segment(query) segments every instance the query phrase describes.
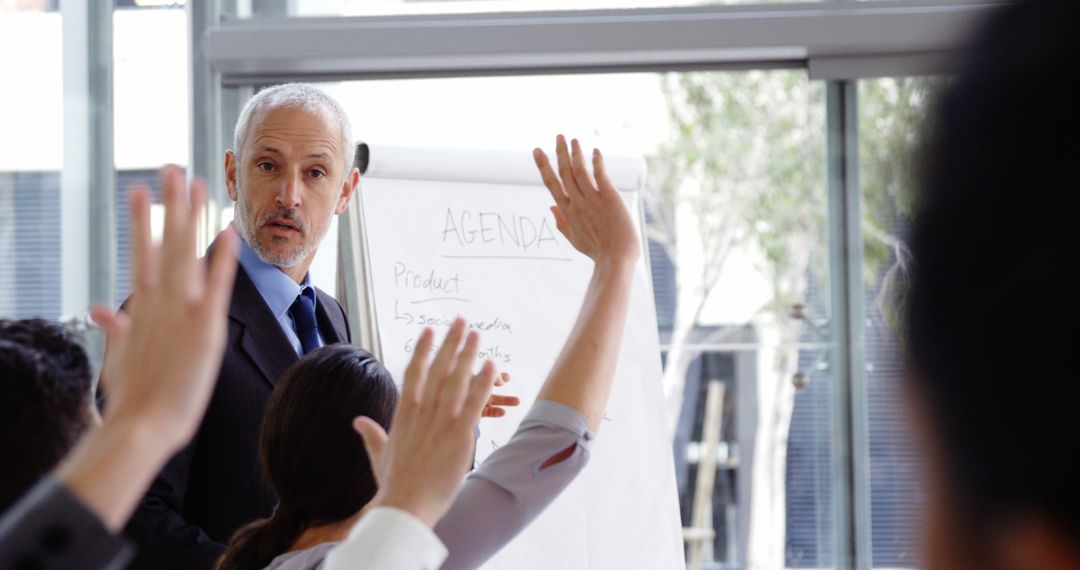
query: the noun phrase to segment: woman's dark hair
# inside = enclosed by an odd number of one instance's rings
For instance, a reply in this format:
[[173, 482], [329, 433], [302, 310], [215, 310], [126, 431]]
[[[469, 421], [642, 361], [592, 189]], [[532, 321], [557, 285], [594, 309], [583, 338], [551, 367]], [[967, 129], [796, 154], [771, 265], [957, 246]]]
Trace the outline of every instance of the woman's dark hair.
[[39, 319], [0, 320], [0, 453], [6, 459], [0, 473], [0, 513], [4, 512], [65, 456], [90, 422], [91, 369], [87, 355], [71, 333], [58, 324]]
[[306, 355], [283, 375], [270, 398], [262, 426], [260, 452], [264, 478], [278, 499], [278, 505], [270, 518], [257, 521], [239, 529], [233, 536], [218, 565], [219, 570], [248, 570], [264, 568], [277, 556], [285, 552], [307, 528], [341, 521], [353, 516], [374, 497], [377, 488], [362, 441], [351, 426], [355, 416], [368, 416], [388, 430], [398, 399], [398, 392], [390, 374], [372, 355], [354, 345], [336, 344], [317, 349]]
[[1080, 539], [1080, 421], [1080, 386], [1071, 356], [1076, 353], [1080, 313], [1080, 189], [1076, 164], [1080, 153], [1080, 114], [1070, 74], [1080, 57], [1080, 3], [1075, 0], [1033, 0], [998, 7], [977, 36], [959, 73], [942, 97], [931, 124], [921, 191], [911, 236], [915, 265], [907, 302], [907, 343], [918, 400], [925, 402], [943, 465], [944, 482], [956, 510], [976, 528], [988, 528], [1018, 513], [1038, 513]]

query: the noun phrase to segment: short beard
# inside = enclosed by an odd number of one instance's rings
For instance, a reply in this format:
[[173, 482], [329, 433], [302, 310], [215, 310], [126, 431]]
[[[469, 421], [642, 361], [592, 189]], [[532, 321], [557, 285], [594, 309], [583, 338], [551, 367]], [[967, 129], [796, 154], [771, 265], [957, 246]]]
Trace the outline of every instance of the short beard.
[[[316, 251], [330, 225], [324, 225], [319, 235], [309, 236], [308, 228], [297, 217], [295, 209], [280, 209], [266, 214], [255, 224], [248, 224], [246, 204], [242, 198], [244, 192], [238, 188], [238, 198], [235, 209], [234, 222], [241, 237], [263, 262], [285, 269], [297, 266]], [[305, 237], [313, 237], [308, 242], [295, 251], [281, 251], [266, 247], [258, 241], [255, 230], [275, 218], [283, 218], [293, 221], [299, 228], [301, 235]]]

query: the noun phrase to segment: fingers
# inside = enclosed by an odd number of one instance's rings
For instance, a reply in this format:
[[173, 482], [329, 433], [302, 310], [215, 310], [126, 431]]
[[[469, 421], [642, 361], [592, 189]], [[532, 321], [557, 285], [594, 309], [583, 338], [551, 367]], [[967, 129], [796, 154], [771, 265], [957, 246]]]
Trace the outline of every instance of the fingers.
[[472, 376], [472, 370], [478, 349], [479, 341], [479, 335], [474, 331], [467, 335], [464, 347], [457, 357], [456, 365], [450, 377], [445, 381], [439, 406], [440, 415], [444, 418], [453, 418], [459, 414], [463, 403], [466, 397], [469, 381]]
[[90, 309], [91, 319], [101, 327], [105, 333], [106, 340], [105, 355], [107, 361], [121, 345], [127, 340], [127, 334], [131, 326], [131, 321], [128, 315], [119, 311], [114, 311], [104, 306], [95, 306]]
[[546, 154], [540, 149], [534, 149], [534, 159], [541, 173], [545, 185], [549, 190], [558, 205], [564, 207], [576, 197], [594, 198], [599, 186], [605, 186], [604, 190], [615, 190], [605, 170], [602, 157], [598, 151], [594, 150], [592, 158], [595, 175], [590, 174], [580, 142], [576, 139], [572, 140], [569, 147], [564, 136], [560, 134], [556, 139], [556, 157], [558, 165], [558, 175], [552, 170]]
[[[518, 397], [492, 394], [481, 412], [481, 417], [487, 417], [496, 418], [505, 416], [506, 412], [501, 406], [513, 407], [520, 404], [520, 400]], [[501, 372], [496, 375], [494, 386], [497, 387], [503, 386], [511, 380], [510, 374], [506, 372]]]
[[196, 249], [200, 217], [207, 200], [207, 191], [206, 182], [197, 177], [190, 185], [186, 212], [187, 218], [183, 228], [184, 232], [181, 244], [185, 258], [195, 258], [197, 254]]
[[200, 217], [208, 198], [206, 183], [199, 179], [192, 182], [189, 192], [185, 190], [184, 170], [174, 166], [167, 166], [160, 171], [160, 179], [165, 210], [165, 225], [161, 247], [153, 245], [150, 218], [150, 192], [145, 186], [137, 186], [130, 189], [129, 200], [132, 225], [131, 250], [133, 262], [133, 286], [135, 292], [154, 290], [163, 280], [169, 289], [169, 295], [184, 295], [183, 299], [206, 299], [209, 310], [220, 312], [226, 310], [235, 273], [235, 236], [221, 236], [218, 250], [225, 255], [214, 255], [210, 268], [210, 278], [206, 278], [207, 271], [197, 259], [197, 247]]
[[132, 187], [129, 191], [129, 209], [131, 221], [130, 251], [132, 258], [132, 282], [133, 292], [152, 290], [157, 284], [157, 251], [152, 241], [150, 217], [150, 193], [146, 186], [140, 185]]
[[211, 256], [209, 273], [206, 287], [204, 309], [211, 314], [226, 315], [230, 303], [237, 264], [238, 237], [232, 229], [228, 228], [219, 234], [215, 242], [215, 247]]
[[457, 354], [466, 326], [465, 320], [459, 317], [452, 324], [439, 350], [428, 369], [428, 381], [420, 397], [425, 408], [431, 406], [433, 410], [438, 400], [438, 395], [447, 376], [453, 368], [457, 359]]
[[556, 140], [556, 154], [560, 178], [566, 193], [569, 199], [573, 199], [581, 194], [581, 190], [578, 188], [574, 174], [570, 156], [564, 135], [559, 134]]
[[596, 190], [595, 185], [585, 163], [584, 154], [577, 139], [572, 139], [572, 170], [576, 185], [581, 191], [583, 196], [587, 197], [594, 197]]
[[171, 294], [186, 294], [191, 284], [185, 277], [183, 262], [183, 243], [186, 233], [189, 204], [185, 196], [183, 174], [181, 170], [173, 165], [162, 169], [160, 176], [165, 213], [164, 233], [161, 246], [162, 286], [169, 290]]
[[568, 203], [569, 199], [558, 176], [552, 168], [549, 160], [547, 156], [541, 149], [538, 148], [533, 151], [534, 160], [540, 172], [544, 184], [551, 194], [557, 205], [564, 205]]
[[207, 200], [207, 189], [204, 180], [196, 178], [190, 185], [188, 207], [181, 242], [178, 249], [191, 290], [192, 295], [200, 295], [205, 285], [205, 276], [206, 270], [203, 264], [198, 261], [198, 234], [200, 227], [200, 219]]
[[485, 360], [480, 372], [472, 377], [466, 398], [461, 410], [461, 418], [478, 418], [489, 399], [497, 375], [494, 364], [489, 360]]
[[614, 185], [609, 178], [601, 151], [594, 148], [592, 158], [594, 176], [597, 184], [598, 190], [601, 194], [613, 193], [617, 195], [617, 191]]
[[[506, 413], [505, 407], [517, 407], [520, 403], [520, 399], [516, 397], [492, 394], [481, 412], [481, 417], [503, 417]], [[495, 386], [499, 385], [497, 380]]]
[[515, 396], [492, 394], [487, 404], [489, 406], [501, 406], [514, 407], [520, 405], [520, 399]]
[[375, 421], [367, 417], [360, 416], [353, 419], [353, 428], [360, 435], [371, 466], [372, 471], [375, 476], [377, 483], [381, 488], [382, 484], [380, 480], [382, 459], [388, 438], [386, 431]]
[[111, 309], [105, 306], [94, 306], [89, 311], [91, 319], [109, 335], [115, 332], [123, 332], [130, 324], [129, 318], [123, 313]]
[[433, 341], [433, 331], [429, 328], [424, 328], [418, 339], [412, 356], [405, 372], [405, 376], [402, 387], [400, 408], [411, 409], [417, 402], [419, 394], [423, 393], [423, 389], [426, 383], [427, 373], [427, 362]]

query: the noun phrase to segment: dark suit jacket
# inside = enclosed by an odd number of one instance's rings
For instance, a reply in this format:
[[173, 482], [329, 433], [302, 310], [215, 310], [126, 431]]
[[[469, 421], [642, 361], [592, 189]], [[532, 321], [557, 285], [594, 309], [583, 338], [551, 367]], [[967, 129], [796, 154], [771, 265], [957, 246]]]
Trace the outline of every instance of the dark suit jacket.
[[126, 540], [110, 533], [97, 516], [82, 503], [63, 485], [49, 476], [36, 485], [0, 518], [0, 569], [81, 570], [119, 570], [126, 567], [133, 553], [133, 548]]
[[[127, 534], [137, 542], [139, 553], [131, 568], [200, 570], [212, 568], [234, 531], [248, 523], [271, 514], [276, 502], [263, 481], [259, 461], [259, 435], [267, 402], [278, 379], [298, 358], [279, 323], [242, 267], [238, 268], [229, 314], [228, 337], [222, 366], [212, 399], [197, 435], [189, 445], [172, 458], [153, 483], [126, 529]], [[344, 311], [334, 298], [317, 289], [316, 315], [320, 334], [326, 344], [352, 341]]]

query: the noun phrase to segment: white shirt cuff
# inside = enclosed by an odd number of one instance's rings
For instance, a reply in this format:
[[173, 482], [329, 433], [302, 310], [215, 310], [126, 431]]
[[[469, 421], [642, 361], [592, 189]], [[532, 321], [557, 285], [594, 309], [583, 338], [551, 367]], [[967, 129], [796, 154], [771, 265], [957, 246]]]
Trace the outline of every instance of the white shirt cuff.
[[447, 557], [447, 549], [433, 531], [408, 512], [390, 507], [376, 507], [364, 515], [350, 532], [347, 539], [329, 553], [326, 560], [326, 570], [361, 569], [409, 570], [436, 570]]

